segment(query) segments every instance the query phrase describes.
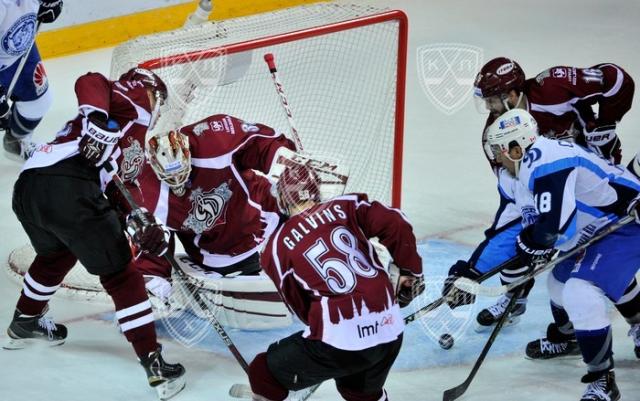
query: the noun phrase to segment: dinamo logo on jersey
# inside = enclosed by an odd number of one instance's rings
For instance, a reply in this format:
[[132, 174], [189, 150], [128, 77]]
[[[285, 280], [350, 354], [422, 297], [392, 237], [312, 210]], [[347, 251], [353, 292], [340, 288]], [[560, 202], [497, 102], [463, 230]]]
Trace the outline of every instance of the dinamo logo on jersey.
[[226, 221], [226, 215], [227, 204], [233, 192], [229, 189], [228, 183], [224, 183], [208, 192], [204, 192], [201, 188], [197, 188], [192, 191], [189, 199], [192, 203], [192, 207], [187, 217], [183, 223], [183, 227], [191, 230], [197, 234], [201, 234], [219, 224], [224, 224]]
[[35, 88], [37, 96], [41, 96], [48, 88], [48, 80], [47, 75], [42, 62], [40, 61], [36, 66], [33, 73], [33, 81]]
[[130, 146], [123, 149], [123, 160], [121, 166], [121, 176], [124, 181], [133, 181], [140, 173], [143, 167], [145, 158], [143, 149], [138, 140], [129, 138]]
[[435, 44], [419, 47], [417, 53], [418, 70], [421, 85], [425, 94], [433, 104], [445, 114], [450, 115], [462, 108], [472, 97], [474, 79], [482, 61], [482, 49], [477, 47], [464, 44]]
[[25, 53], [29, 48], [35, 37], [36, 17], [36, 13], [29, 13], [22, 16], [6, 31], [2, 37], [2, 47], [3, 51], [12, 56], [19, 56]]

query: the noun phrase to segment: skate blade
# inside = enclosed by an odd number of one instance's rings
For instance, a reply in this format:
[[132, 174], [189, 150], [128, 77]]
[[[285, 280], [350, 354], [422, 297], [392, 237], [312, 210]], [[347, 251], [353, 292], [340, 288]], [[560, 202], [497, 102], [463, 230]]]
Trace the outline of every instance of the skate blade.
[[12, 153], [9, 152], [5, 150], [3, 152], [6, 159], [11, 160], [9, 161], [15, 162], [20, 164], [24, 164], [26, 160], [19, 155]]
[[[495, 323], [491, 325], [487, 326], [481, 325], [480, 324], [476, 322], [476, 324], [475, 329], [474, 327], [475, 332], [480, 333], [486, 332], [491, 330], [495, 327]], [[521, 316], [515, 316], [511, 317], [504, 323], [503, 328], [504, 328], [517, 324], [520, 320]]]
[[552, 360], [566, 360], [564, 361], [578, 360], [582, 359], [582, 356], [579, 350], [577, 353], [571, 353], [553, 357], [549, 358], [534, 358], [529, 356], [525, 354], [525, 359], [528, 360], [536, 362], [542, 362]]
[[30, 338], [22, 339], [23, 338], [16, 339], [9, 337], [8, 341], [2, 346], [3, 349], [8, 350], [17, 350], [26, 348], [30, 348], [39, 346], [43, 346], [52, 347], [59, 346], [65, 343], [65, 339], [61, 340], [51, 341], [39, 339]]
[[178, 378], [170, 381], [167, 381], [155, 387], [154, 387], [157, 393], [160, 400], [163, 401], [168, 400], [173, 397], [184, 389], [186, 385], [186, 381], [184, 375]]

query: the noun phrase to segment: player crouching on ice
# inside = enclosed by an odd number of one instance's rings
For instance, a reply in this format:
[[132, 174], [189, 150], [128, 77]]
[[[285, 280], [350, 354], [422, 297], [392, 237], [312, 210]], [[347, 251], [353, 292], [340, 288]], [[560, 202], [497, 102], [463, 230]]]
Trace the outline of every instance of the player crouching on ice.
[[[488, 128], [487, 141], [498, 162], [523, 184], [533, 198], [539, 217], [518, 235], [515, 246], [524, 265], [533, 266], [547, 263], [557, 251], [567, 251], [589, 238], [601, 228], [629, 213], [634, 214], [638, 223], [640, 180], [627, 170], [604, 160], [592, 152], [570, 142], [545, 138], [538, 135], [537, 123], [530, 114], [517, 108], [502, 115]], [[564, 308], [575, 330], [576, 339], [588, 370], [582, 381], [589, 384], [580, 401], [614, 401], [620, 399], [613, 369], [611, 322], [607, 313], [607, 298], [614, 302], [620, 301], [640, 266], [640, 224], [628, 224], [591, 245], [577, 257], [557, 265], [549, 276], [548, 287], [552, 302]]]
[[[291, 322], [291, 316], [268, 277], [260, 273], [259, 252], [266, 241], [276, 228], [281, 218], [276, 199], [271, 192], [273, 183], [253, 170], [268, 174], [275, 160], [285, 154], [294, 154], [295, 144], [266, 125], [249, 123], [232, 116], [221, 114], [208, 117], [175, 131], [150, 133], [147, 142], [147, 163], [135, 181], [127, 184], [137, 203], [153, 213], [162, 224], [171, 230], [173, 239], [178, 238], [187, 255], [177, 255], [176, 259], [182, 270], [197, 281], [200, 293], [211, 300], [221, 323], [231, 327], [245, 329], [265, 329], [288, 326]], [[172, 270], [166, 259], [142, 253], [134, 262], [139, 271], [143, 272], [148, 290], [158, 298], [169, 303], [169, 313], [180, 308], [185, 304], [194, 305], [182, 287], [171, 286], [182, 280], [171, 280]]]
[[[271, 344], [266, 352], [258, 354], [249, 366], [249, 379], [255, 400], [283, 401], [290, 391], [296, 391], [334, 378], [339, 392], [346, 401], [372, 401], [387, 400], [384, 384], [389, 371], [400, 349], [404, 324], [399, 309], [424, 290], [421, 259], [417, 252], [416, 241], [411, 226], [398, 210], [388, 208], [377, 202], [368, 202], [364, 194], [343, 195], [321, 203], [318, 177], [312, 169], [300, 164], [290, 164], [283, 171], [277, 184], [280, 205], [290, 218], [277, 230], [266, 245], [261, 258], [263, 268], [275, 284], [284, 301], [306, 326], [305, 330]], [[376, 236], [389, 251], [395, 263], [401, 267], [399, 283], [395, 290], [368, 239]]]

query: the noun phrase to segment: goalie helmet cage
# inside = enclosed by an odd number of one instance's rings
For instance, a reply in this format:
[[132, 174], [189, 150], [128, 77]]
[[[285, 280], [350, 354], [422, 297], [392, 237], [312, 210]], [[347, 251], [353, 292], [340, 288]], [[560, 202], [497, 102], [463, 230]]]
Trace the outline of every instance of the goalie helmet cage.
[[[408, 18], [402, 11], [386, 11], [367, 6], [322, 3], [204, 24], [169, 32], [140, 37], [114, 48], [110, 78], [115, 79], [134, 66], [151, 69], [163, 79], [169, 88], [170, 95], [154, 131], [174, 129], [214, 114], [229, 114], [249, 122], [260, 122], [288, 135], [290, 128], [263, 57], [266, 52], [274, 54], [304, 149], [313, 156], [326, 157], [348, 167], [350, 176], [345, 192], [365, 192], [371, 199], [400, 207], [405, 82]], [[86, 299], [109, 299], [93, 290], [100, 287], [97, 279], [76, 266], [63, 283], [64, 294]], [[32, 259], [23, 260], [30, 250], [22, 249], [12, 252], [9, 265], [13, 277], [19, 279]]]

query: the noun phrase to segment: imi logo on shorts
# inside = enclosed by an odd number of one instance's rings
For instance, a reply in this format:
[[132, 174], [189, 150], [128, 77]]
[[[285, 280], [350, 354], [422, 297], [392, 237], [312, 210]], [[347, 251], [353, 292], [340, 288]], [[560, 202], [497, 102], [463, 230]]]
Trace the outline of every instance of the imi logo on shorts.
[[390, 314], [383, 317], [380, 321], [376, 321], [375, 324], [366, 325], [362, 325], [358, 324], [357, 329], [358, 338], [362, 339], [370, 336], [378, 334], [378, 329], [386, 325], [393, 325], [394, 321], [393, 315]]

